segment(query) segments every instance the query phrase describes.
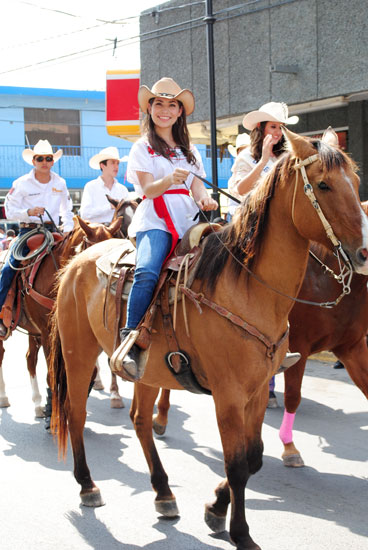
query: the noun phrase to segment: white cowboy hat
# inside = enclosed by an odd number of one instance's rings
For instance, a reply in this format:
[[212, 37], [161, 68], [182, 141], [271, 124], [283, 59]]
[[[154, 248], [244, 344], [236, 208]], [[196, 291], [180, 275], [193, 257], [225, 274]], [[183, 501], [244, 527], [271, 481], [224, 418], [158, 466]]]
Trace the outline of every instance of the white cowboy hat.
[[150, 99], [156, 97], [179, 100], [183, 104], [186, 115], [190, 115], [194, 111], [195, 103], [194, 97], [192, 93], [189, 89], [181, 89], [180, 86], [171, 78], [165, 77], [157, 81], [153, 86], [151, 91], [147, 86], [143, 85], [139, 88], [138, 95], [138, 102], [142, 112], [147, 113], [148, 104]]
[[61, 157], [63, 153], [63, 149], [59, 149], [56, 153], [53, 152], [51, 144], [46, 140], [39, 140], [32, 151], [32, 149], [27, 149], [23, 150], [22, 155], [23, 158], [28, 164], [33, 165], [32, 161], [34, 157], [39, 155], [48, 156], [52, 155], [54, 162], [57, 162]]
[[256, 127], [258, 123], [266, 121], [274, 122], [278, 122], [282, 124], [295, 124], [299, 121], [299, 117], [297, 116], [288, 117], [288, 107], [285, 103], [275, 102], [270, 102], [260, 107], [259, 110], [250, 112], [244, 116], [243, 121], [243, 125], [247, 130], [252, 130]]
[[237, 150], [242, 147], [248, 147], [250, 144], [250, 136], [246, 133], [242, 133], [237, 135], [235, 146], [231, 145], [232, 144], [228, 145], [228, 150], [230, 154], [234, 157], [238, 156], [237, 155]]
[[91, 157], [89, 161], [89, 166], [94, 169], [100, 169], [100, 163], [105, 160], [117, 160], [120, 162], [124, 159], [121, 159], [117, 147], [112, 146], [103, 149], [98, 153]]

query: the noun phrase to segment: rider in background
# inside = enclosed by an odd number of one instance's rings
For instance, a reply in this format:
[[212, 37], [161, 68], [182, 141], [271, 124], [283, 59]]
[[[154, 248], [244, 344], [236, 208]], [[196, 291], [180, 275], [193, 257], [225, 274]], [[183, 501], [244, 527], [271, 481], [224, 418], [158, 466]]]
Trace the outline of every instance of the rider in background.
[[80, 210], [80, 215], [84, 220], [95, 223], [102, 223], [107, 225], [111, 223], [114, 212], [114, 206], [107, 200], [106, 195], [119, 201], [123, 199], [129, 199], [129, 192], [125, 186], [118, 182], [117, 177], [121, 160], [117, 147], [107, 147], [92, 157], [89, 162], [89, 166], [93, 169], [102, 171], [97, 178], [86, 183], [84, 187]]
[[[47, 140], [39, 140], [33, 149], [25, 149], [22, 153], [23, 160], [33, 166], [32, 170], [28, 173], [14, 181], [12, 187], [6, 196], [4, 205], [7, 218], [20, 221], [20, 228], [19, 237], [41, 225], [41, 215], [45, 226], [52, 229], [52, 222], [47, 215], [46, 210], [57, 224], [60, 216], [63, 226], [63, 232], [70, 232], [74, 226], [73, 219], [72, 204], [65, 180], [51, 170], [55, 162], [59, 160], [63, 153], [61, 149], [54, 153], [50, 144]], [[21, 263], [13, 258], [11, 251], [1, 271], [0, 278], [0, 311], [3, 306], [9, 289], [16, 272], [11, 266], [18, 267]], [[0, 338], [4, 338], [8, 332], [0, 317]], [[27, 253], [26, 246], [23, 253]]]

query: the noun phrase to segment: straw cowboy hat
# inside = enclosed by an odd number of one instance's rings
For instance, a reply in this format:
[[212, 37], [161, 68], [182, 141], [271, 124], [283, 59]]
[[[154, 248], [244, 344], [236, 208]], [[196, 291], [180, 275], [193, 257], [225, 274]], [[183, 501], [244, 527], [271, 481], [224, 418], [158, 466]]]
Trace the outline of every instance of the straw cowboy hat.
[[94, 169], [100, 169], [100, 163], [105, 160], [118, 160], [119, 162], [123, 161], [123, 158], [120, 158], [119, 152], [117, 148], [113, 146], [102, 149], [99, 153], [98, 153], [91, 157], [89, 161], [89, 166]]
[[33, 165], [32, 161], [34, 157], [39, 155], [48, 156], [52, 155], [54, 162], [57, 162], [61, 157], [63, 153], [63, 149], [59, 149], [56, 153], [53, 152], [51, 144], [46, 140], [39, 140], [32, 151], [32, 149], [27, 149], [23, 150], [22, 155], [23, 158], [28, 164]]
[[138, 95], [138, 102], [141, 109], [144, 113], [147, 113], [148, 106], [150, 98], [159, 97], [170, 99], [174, 99], [178, 100], [183, 104], [186, 114], [189, 115], [194, 112], [195, 102], [192, 92], [188, 89], [181, 89], [180, 87], [172, 78], [164, 77], [154, 84], [151, 91], [147, 86], [143, 85], [139, 88]]
[[258, 123], [266, 121], [277, 122], [283, 124], [295, 124], [299, 121], [299, 117], [297, 116], [288, 117], [288, 106], [284, 103], [274, 102], [270, 102], [260, 107], [259, 110], [250, 112], [244, 116], [243, 121], [243, 125], [247, 130], [252, 130], [256, 127]]
[[246, 147], [250, 145], [250, 136], [246, 133], [242, 133], [237, 135], [235, 146], [231, 145], [232, 144], [228, 145], [228, 150], [230, 154], [234, 157], [238, 156], [237, 155], [237, 150], [242, 147]]

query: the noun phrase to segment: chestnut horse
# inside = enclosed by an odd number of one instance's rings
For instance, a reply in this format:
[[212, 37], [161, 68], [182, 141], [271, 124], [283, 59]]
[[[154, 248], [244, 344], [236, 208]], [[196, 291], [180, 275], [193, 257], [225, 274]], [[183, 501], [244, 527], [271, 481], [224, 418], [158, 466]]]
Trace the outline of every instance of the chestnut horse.
[[[319, 140], [311, 140], [284, 129], [291, 151], [281, 158], [265, 180], [251, 192], [230, 224], [204, 240], [191, 291], [194, 302], [187, 299], [187, 318], [191, 333], [188, 337], [181, 315], [177, 318], [176, 336], [180, 348], [190, 356], [192, 369], [200, 385], [210, 390], [215, 403], [218, 427], [221, 435], [227, 478], [217, 487], [215, 502], [207, 505], [205, 519], [214, 532], [224, 531], [227, 510], [231, 501], [230, 535], [238, 550], [261, 550], [250, 536], [245, 516], [245, 489], [249, 476], [261, 469], [263, 449], [261, 431], [268, 398], [268, 382], [278, 369], [288, 348], [288, 315], [302, 282], [307, 263], [310, 239], [330, 247], [329, 236], [348, 256], [357, 272], [368, 274], [368, 220], [361, 207], [358, 195], [359, 179], [348, 156]], [[74, 475], [81, 488], [82, 505], [99, 507], [103, 502], [99, 489], [92, 480], [86, 461], [83, 435], [88, 387], [100, 347], [110, 356], [113, 352], [115, 307], [113, 296], [106, 296], [110, 322], [106, 328], [103, 323], [104, 287], [96, 273], [96, 258], [120, 245], [118, 241], [110, 240], [87, 250], [71, 261], [61, 276], [52, 323], [50, 366], [52, 377], [53, 405], [52, 429], [57, 433], [60, 454], [65, 456], [69, 431], [74, 459]], [[155, 501], [156, 511], [168, 517], [177, 516], [178, 509], [154, 443], [152, 432], [152, 410], [160, 388], [183, 389], [165, 365], [164, 357], [168, 350], [161, 311], [159, 307], [154, 321], [151, 345], [141, 357], [147, 361], [142, 382], [136, 384], [132, 418], [150, 470], [152, 485], [157, 494]]]
[[[123, 199], [119, 201], [107, 195], [105, 196], [115, 210], [109, 229], [100, 224], [88, 224], [78, 217], [75, 218], [76, 229], [70, 235], [64, 250], [60, 250], [61, 254], [60, 261], [62, 266], [74, 253], [86, 247], [111, 237], [126, 237], [128, 229], [137, 206], [137, 202]], [[41, 399], [36, 372], [38, 355], [41, 344], [40, 333], [33, 330], [29, 335], [29, 343], [26, 356], [27, 368], [30, 376], [32, 395], [32, 399], [35, 405], [35, 417], [42, 417], [46, 415], [46, 426], [48, 429], [51, 416], [51, 399], [47, 399], [46, 414], [41, 403]], [[3, 341], [0, 340], [0, 408], [10, 406], [9, 400], [7, 396], [2, 371], [2, 364], [5, 351]], [[110, 401], [112, 407], [119, 408], [124, 407], [117, 383], [116, 376], [111, 374]], [[46, 295], [49, 296], [53, 286], [55, 273], [53, 272], [52, 278], [44, 281]], [[93, 388], [103, 390], [102, 381], [98, 387], [98, 370]], [[43, 324], [47, 322], [46, 317]]]
[[[350, 294], [346, 295], [334, 309], [313, 308], [301, 303], [296, 303], [289, 316], [290, 326], [290, 349], [299, 351], [301, 355], [299, 362], [285, 372], [284, 404], [285, 408], [279, 434], [284, 446], [282, 458], [285, 466], [296, 467], [304, 466], [303, 459], [294, 444], [292, 430], [297, 409], [301, 401], [301, 386], [307, 359], [309, 355], [323, 351], [332, 351], [344, 364], [349, 376], [368, 399], [368, 349], [367, 345], [368, 319], [368, 307], [367, 276], [354, 274], [352, 279]], [[307, 272], [299, 296], [302, 300], [329, 301], [338, 292], [339, 284], [334, 278], [321, 275], [321, 266], [316, 259], [311, 258], [308, 263]], [[330, 251], [314, 245], [312, 250], [320, 260], [331, 269], [337, 271], [337, 259]]]
[[[121, 228], [122, 218], [117, 218], [109, 229], [101, 224], [88, 224], [76, 215], [74, 229], [65, 235], [63, 239], [54, 245], [51, 254], [46, 255], [41, 262], [33, 286], [36, 291], [43, 296], [51, 299], [54, 295], [54, 289], [56, 270], [54, 260], [58, 267], [63, 267], [78, 248], [82, 249], [103, 240], [112, 238]], [[27, 293], [23, 293], [22, 302], [22, 314], [18, 326], [29, 333], [29, 348], [26, 355], [27, 367], [30, 377], [32, 392], [32, 399], [34, 403], [36, 417], [44, 417], [44, 412], [41, 403], [41, 395], [39, 390], [36, 372], [37, 359], [40, 346], [44, 347], [45, 356], [47, 357], [49, 351], [48, 340], [48, 329], [47, 324], [51, 306], [49, 308], [39, 303]], [[4, 342], [0, 339], [0, 407], [6, 407], [10, 406], [5, 387], [2, 371], [2, 364], [4, 353]]]

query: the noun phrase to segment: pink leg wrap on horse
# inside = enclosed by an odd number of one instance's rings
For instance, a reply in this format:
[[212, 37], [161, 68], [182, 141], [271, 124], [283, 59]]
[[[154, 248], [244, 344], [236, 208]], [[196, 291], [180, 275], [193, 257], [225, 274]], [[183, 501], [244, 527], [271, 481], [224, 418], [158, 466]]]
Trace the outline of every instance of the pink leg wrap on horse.
[[281, 440], [284, 444], [291, 443], [293, 439], [292, 434], [292, 430], [295, 417], [295, 413], [289, 413], [285, 410], [284, 412], [283, 419], [280, 429], [279, 434]]

